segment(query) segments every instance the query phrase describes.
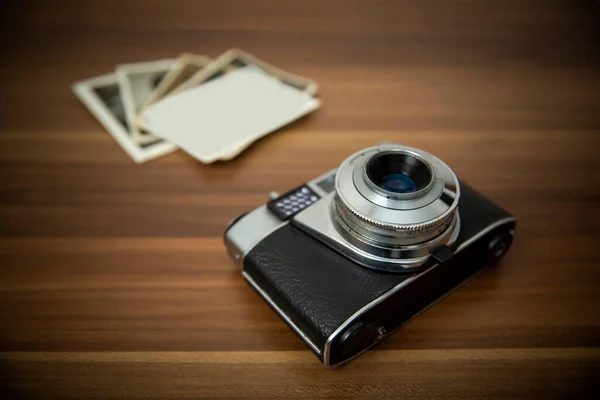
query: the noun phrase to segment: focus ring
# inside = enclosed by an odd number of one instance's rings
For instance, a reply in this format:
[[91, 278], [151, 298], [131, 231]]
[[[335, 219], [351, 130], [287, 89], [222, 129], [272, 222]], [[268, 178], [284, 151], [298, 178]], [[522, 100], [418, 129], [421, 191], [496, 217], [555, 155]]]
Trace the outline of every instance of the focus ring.
[[447, 213], [445, 217], [435, 221], [411, 225], [397, 225], [385, 224], [368, 218], [354, 211], [343, 199], [336, 191], [336, 204], [340, 205], [355, 218], [365, 223], [384, 230], [389, 231], [411, 232], [418, 231], [425, 231], [430, 228], [439, 226], [450, 220], [457, 210], [458, 208], [458, 202], [454, 201], [454, 206]]

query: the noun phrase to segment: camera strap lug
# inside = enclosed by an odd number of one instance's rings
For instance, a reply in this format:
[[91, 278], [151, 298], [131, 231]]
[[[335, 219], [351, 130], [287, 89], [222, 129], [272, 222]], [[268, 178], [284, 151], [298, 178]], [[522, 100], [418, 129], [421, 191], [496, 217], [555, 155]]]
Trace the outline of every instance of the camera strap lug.
[[433, 259], [439, 263], [443, 263], [447, 261], [451, 258], [453, 257], [454, 253], [448, 246], [444, 245], [443, 246], [439, 246], [433, 249], [430, 254]]

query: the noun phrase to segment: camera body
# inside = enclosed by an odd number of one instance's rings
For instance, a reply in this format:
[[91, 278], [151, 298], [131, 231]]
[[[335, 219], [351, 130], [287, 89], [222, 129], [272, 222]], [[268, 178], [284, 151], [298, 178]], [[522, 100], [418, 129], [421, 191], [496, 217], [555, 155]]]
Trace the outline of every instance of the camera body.
[[351, 156], [338, 168], [300, 186], [235, 219], [225, 231], [225, 242], [229, 255], [240, 267], [244, 278], [303, 340], [327, 367], [350, 360], [377, 343], [403, 324], [472, 277], [500, 259], [510, 247], [516, 224], [515, 218], [458, 179], [441, 160], [420, 150], [398, 145], [386, 144], [366, 149]]

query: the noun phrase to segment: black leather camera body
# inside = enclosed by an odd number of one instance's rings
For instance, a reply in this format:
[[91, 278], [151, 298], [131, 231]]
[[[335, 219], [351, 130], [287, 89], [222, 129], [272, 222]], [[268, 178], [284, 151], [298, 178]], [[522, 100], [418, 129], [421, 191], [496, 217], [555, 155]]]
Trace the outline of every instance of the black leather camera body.
[[228, 253], [241, 269], [243, 277], [305, 342], [326, 366], [333, 366], [349, 360], [379, 342], [400, 326], [475, 275], [501, 258], [511, 245], [516, 223], [515, 218], [458, 179], [446, 164], [429, 153], [402, 145], [384, 144], [363, 150], [349, 157], [340, 167], [298, 187], [235, 219], [224, 234]]

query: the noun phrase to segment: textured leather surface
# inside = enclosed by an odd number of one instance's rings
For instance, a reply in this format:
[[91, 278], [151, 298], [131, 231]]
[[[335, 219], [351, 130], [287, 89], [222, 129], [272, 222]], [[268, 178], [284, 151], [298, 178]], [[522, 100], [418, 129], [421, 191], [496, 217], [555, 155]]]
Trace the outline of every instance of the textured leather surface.
[[468, 239], [495, 222], [511, 216], [508, 212], [473, 189], [465, 183], [461, 181], [461, 196], [459, 204], [459, 211], [461, 222], [461, 230], [458, 237], [457, 244], [461, 243]]
[[283, 226], [261, 242], [245, 257], [244, 270], [277, 302], [279, 307], [307, 334], [316, 345], [322, 348], [327, 337], [341, 324], [356, 311], [406, 278], [402, 276], [381, 273], [361, 267], [330, 249], [290, 224]]
[[[367, 269], [356, 264], [290, 224], [286, 224], [261, 241], [244, 258], [244, 269], [254, 280], [316, 345], [321, 348], [329, 336], [348, 318], [366, 304], [389, 290], [410, 276], [384, 273]], [[499, 219], [510, 215], [464, 185], [460, 207], [461, 219], [464, 219], [461, 237], [464, 240]]]

